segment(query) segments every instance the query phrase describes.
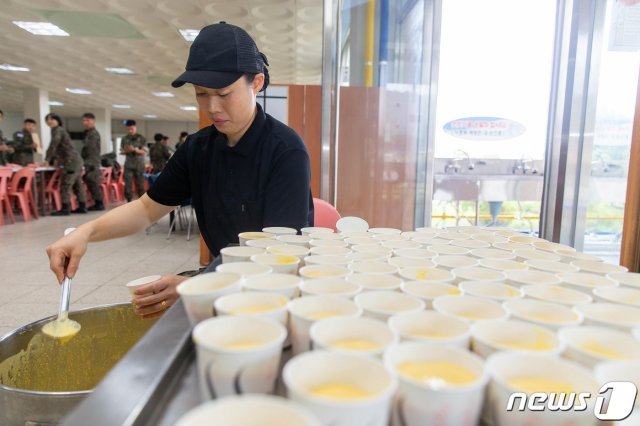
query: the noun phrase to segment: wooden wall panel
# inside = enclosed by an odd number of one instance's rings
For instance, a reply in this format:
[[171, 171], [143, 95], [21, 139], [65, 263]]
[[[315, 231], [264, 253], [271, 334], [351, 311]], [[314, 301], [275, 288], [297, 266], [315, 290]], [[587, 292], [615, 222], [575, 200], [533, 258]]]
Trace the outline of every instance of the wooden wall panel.
[[640, 272], [640, 78], [639, 80], [636, 101], [636, 105], [632, 135], [626, 197], [621, 246], [621, 265], [625, 266], [632, 272]]

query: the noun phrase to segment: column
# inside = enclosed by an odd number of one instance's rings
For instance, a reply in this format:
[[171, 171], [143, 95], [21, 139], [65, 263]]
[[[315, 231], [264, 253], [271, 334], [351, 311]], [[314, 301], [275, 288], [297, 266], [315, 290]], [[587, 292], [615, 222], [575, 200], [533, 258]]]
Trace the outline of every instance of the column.
[[90, 111], [95, 115], [96, 119], [95, 121], [97, 130], [100, 134], [101, 138], [101, 154], [109, 153], [113, 151], [112, 135], [111, 122], [111, 110], [104, 108], [95, 108]]
[[50, 112], [49, 105], [49, 98], [48, 91], [38, 88], [23, 88], [24, 118], [31, 118], [35, 120], [37, 124], [37, 132], [41, 142], [43, 151], [42, 153], [43, 157], [50, 142], [50, 129], [47, 125], [44, 118]]

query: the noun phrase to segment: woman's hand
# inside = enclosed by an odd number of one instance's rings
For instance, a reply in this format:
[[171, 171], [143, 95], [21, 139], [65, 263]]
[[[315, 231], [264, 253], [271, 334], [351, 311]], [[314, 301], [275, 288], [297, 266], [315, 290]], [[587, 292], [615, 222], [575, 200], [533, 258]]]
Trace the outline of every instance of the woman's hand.
[[174, 275], [165, 275], [158, 280], [143, 286], [138, 287], [135, 291], [132, 301], [135, 307], [135, 312], [144, 319], [155, 318], [162, 315], [166, 310], [176, 302], [179, 296], [176, 290], [177, 286], [190, 277]]
[[46, 251], [50, 261], [50, 268], [54, 273], [60, 284], [66, 275], [70, 278], [74, 277], [78, 269], [81, 257], [85, 254], [89, 238], [87, 232], [83, 229], [77, 229], [47, 247]]

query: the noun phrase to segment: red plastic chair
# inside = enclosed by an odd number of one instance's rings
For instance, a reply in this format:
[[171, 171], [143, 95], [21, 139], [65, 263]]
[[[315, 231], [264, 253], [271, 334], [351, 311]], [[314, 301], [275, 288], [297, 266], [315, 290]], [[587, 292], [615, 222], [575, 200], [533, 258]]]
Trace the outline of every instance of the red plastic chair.
[[56, 169], [51, 176], [48, 181], [45, 188], [45, 196], [47, 204], [50, 210], [57, 211], [62, 209], [61, 194], [60, 195], [61, 173], [61, 169]]
[[35, 168], [25, 167], [16, 172], [12, 178], [10, 188], [8, 192], [9, 198], [15, 198], [26, 222], [31, 220], [31, 211], [36, 219], [40, 217], [39, 216], [36, 209], [34, 197], [32, 190], [33, 181], [35, 177]]
[[112, 167], [106, 167], [101, 170], [101, 186], [103, 194], [104, 202], [106, 204], [110, 203], [110, 190], [112, 182]]
[[114, 182], [112, 178], [110, 188], [113, 194], [113, 199], [116, 201], [125, 201], [124, 192], [124, 170], [120, 168], [120, 173], [116, 182]]
[[319, 227], [325, 227], [334, 229], [334, 232], [336, 229], [336, 223], [341, 217], [339, 213], [334, 206], [327, 202], [321, 199], [313, 198], [314, 212], [314, 226]]
[[7, 215], [11, 223], [15, 223], [15, 219], [13, 215], [11, 204], [9, 200], [8, 191], [8, 183], [13, 173], [12, 169], [6, 168], [0, 168], [0, 225], [4, 225], [4, 216], [3, 209], [6, 210]]

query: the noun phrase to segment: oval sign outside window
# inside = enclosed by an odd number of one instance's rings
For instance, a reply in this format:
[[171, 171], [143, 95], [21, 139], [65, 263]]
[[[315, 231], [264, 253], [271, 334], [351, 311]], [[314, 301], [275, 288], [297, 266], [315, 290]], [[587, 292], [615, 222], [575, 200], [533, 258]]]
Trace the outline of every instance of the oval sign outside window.
[[448, 122], [443, 126], [443, 130], [448, 134], [455, 137], [471, 140], [485, 140], [483, 141], [510, 139], [522, 135], [526, 129], [524, 125], [516, 121], [508, 119], [496, 117], [469, 117], [458, 119]]

